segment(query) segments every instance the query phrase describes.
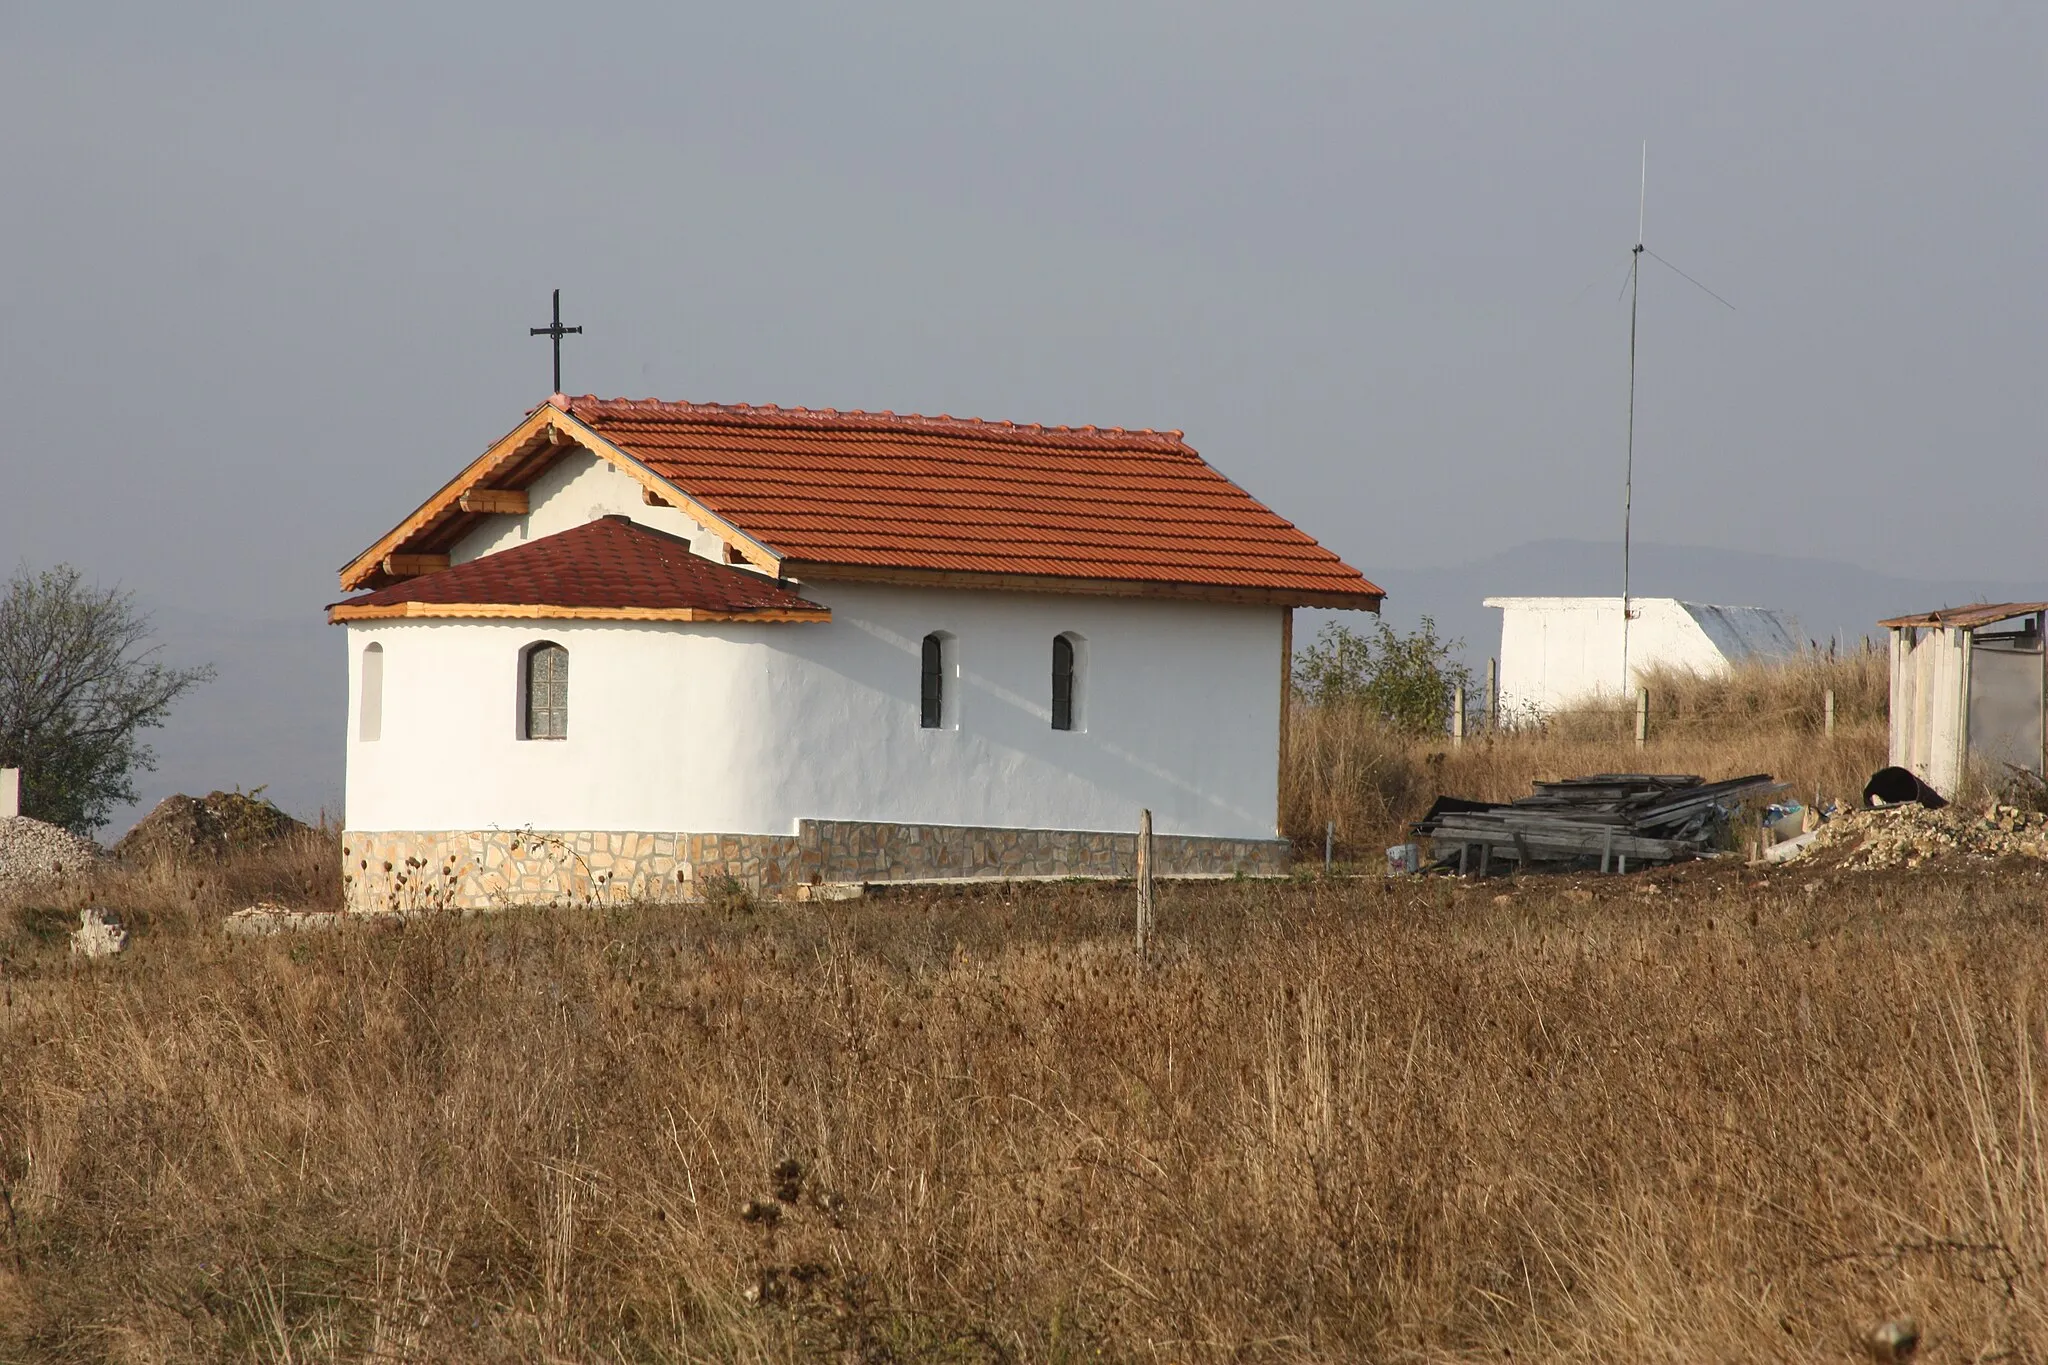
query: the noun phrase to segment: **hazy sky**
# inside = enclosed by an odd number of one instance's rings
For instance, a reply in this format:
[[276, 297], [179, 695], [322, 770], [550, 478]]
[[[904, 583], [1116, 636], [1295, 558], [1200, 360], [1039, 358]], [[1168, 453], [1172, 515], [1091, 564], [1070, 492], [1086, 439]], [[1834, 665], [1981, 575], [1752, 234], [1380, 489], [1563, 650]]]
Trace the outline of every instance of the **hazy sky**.
[[1655, 263], [1644, 275], [1636, 532], [1647, 539], [1848, 559], [1930, 577], [2042, 578], [2048, 9], [2034, 3], [1410, 4], [666, 4], [34, 5], [0, 4], [0, 394], [7, 402], [0, 561], [70, 560], [177, 608], [311, 614], [336, 595], [334, 571], [546, 395], [546, 293], [565, 290], [572, 391], [1184, 428], [1207, 458], [1365, 570], [1460, 560], [1533, 538], [1616, 536], [1628, 311], [1617, 300], [1635, 230], [1638, 144], [1650, 142], [1648, 244], [1736, 304], [1731, 313]]

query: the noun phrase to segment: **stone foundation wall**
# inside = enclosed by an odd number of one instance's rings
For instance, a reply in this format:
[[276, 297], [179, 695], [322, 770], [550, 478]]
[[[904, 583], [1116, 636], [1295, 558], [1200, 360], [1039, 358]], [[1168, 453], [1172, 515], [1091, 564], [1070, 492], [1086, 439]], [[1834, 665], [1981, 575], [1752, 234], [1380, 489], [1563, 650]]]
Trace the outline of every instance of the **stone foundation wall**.
[[[1007, 876], [1133, 876], [1136, 871], [1136, 833], [923, 825], [871, 822], [803, 821], [799, 838], [817, 845], [826, 882], [866, 882], [938, 877]], [[1154, 835], [1154, 855], [1159, 875], [1283, 873], [1289, 864], [1289, 844], [1280, 840], [1238, 840], [1189, 836]]]
[[[344, 832], [345, 904], [357, 911], [699, 900], [735, 883], [754, 895], [787, 896], [803, 885], [974, 876], [1129, 876], [1135, 873], [1136, 835], [1128, 833], [805, 820], [796, 836], [533, 830]], [[1285, 872], [1291, 854], [1286, 841], [1158, 835], [1153, 842], [1159, 875], [1253, 875]]]

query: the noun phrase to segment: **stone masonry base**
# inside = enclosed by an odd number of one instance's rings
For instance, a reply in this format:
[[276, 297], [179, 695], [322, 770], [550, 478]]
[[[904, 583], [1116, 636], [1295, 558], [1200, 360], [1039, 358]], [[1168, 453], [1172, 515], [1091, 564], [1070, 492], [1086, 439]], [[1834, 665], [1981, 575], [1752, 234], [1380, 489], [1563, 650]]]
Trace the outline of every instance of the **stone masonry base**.
[[[952, 877], [1129, 876], [1135, 873], [1136, 835], [1128, 833], [803, 820], [792, 836], [584, 831], [344, 831], [344, 889], [347, 908], [362, 911], [697, 900], [734, 886], [756, 895], [792, 896], [800, 886]], [[1286, 841], [1159, 835], [1153, 841], [1159, 875], [1271, 874], [1287, 871], [1290, 850]]]

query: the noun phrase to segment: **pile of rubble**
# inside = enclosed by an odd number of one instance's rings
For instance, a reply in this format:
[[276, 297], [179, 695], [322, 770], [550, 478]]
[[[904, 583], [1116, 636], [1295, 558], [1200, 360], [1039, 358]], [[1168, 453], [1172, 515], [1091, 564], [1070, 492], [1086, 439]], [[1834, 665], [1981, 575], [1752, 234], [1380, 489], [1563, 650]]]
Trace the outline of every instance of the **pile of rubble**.
[[1927, 860], [1959, 855], [1990, 859], [2017, 856], [2048, 860], [2048, 815], [2000, 803], [1975, 812], [1952, 806], [1935, 810], [1913, 803], [1846, 812], [1827, 821], [1806, 838], [1801, 857], [1832, 850], [1846, 850], [1840, 865], [1857, 868], [1917, 867]]
[[93, 868], [104, 857], [97, 845], [58, 826], [25, 816], [0, 817], [0, 894], [20, 892], [58, 880], [73, 878]]
[[308, 827], [256, 793], [214, 791], [203, 798], [181, 794], [167, 797], [114, 846], [114, 854], [128, 864], [143, 865], [162, 859], [178, 862], [219, 860], [232, 853], [269, 847]]

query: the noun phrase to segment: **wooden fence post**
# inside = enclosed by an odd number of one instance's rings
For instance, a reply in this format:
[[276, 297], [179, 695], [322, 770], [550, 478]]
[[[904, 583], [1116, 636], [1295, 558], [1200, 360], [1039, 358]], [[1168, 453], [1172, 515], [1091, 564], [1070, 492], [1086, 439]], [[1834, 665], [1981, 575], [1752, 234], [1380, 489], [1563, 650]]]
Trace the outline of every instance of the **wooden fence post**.
[[1466, 693], [1463, 684], [1458, 684], [1454, 690], [1454, 701], [1452, 719], [1452, 742], [1454, 747], [1462, 747], [1466, 730]]
[[1486, 728], [1489, 734], [1499, 731], [1498, 719], [1499, 705], [1498, 660], [1490, 657], [1487, 662], [1486, 677]]
[[1329, 876], [1332, 870], [1334, 846], [1334, 821], [1327, 821], [1326, 826], [1325, 857], [1325, 876]]
[[1638, 748], [1644, 747], [1647, 742], [1649, 726], [1649, 695], [1647, 687], [1640, 687], [1638, 691], [1636, 712], [1635, 743]]
[[1152, 925], [1154, 894], [1153, 849], [1153, 824], [1151, 811], [1146, 809], [1141, 812], [1136, 851], [1137, 871], [1137, 950], [1141, 961], [1147, 956]]
[[1828, 688], [1824, 694], [1824, 737], [1830, 742], [1834, 739], [1835, 727], [1835, 694], [1833, 688]]

